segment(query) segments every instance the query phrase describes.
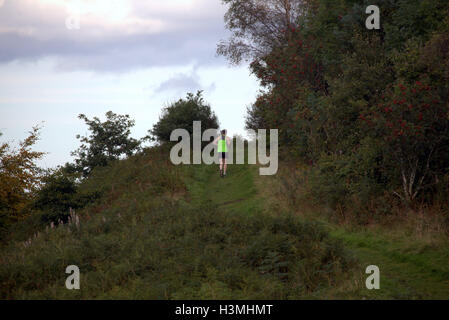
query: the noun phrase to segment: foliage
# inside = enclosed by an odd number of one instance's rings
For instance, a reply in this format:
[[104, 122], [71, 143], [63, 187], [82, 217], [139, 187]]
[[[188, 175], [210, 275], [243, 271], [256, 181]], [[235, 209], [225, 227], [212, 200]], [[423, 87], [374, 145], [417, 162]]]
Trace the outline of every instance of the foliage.
[[120, 159], [121, 156], [131, 156], [135, 151], [139, 150], [141, 141], [135, 139], [130, 137], [130, 128], [134, 127], [135, 121], [130, 119], [129, 115], [118, 115], [110, 111], [106, 113], [107, 120], [103, 122], [95, 116], [91, 121], [85, 114], [79, 114], [79, 119], [84, 120], [92, 134], [85, 136], [76, 135], [82, 144], [76, 151], [71, 154], [76, 157], [75, 163], [79, 172], [86, 176], [97, 166], [105, 166], [111, 161]]
[[447, 115], [448, 108], [438, 95], [437, 90], [417, 80], [416, 84], [408, 85], [400, 84], [388, 90], [384, 96], [384, 100], [378, 106], [378, 110], [372, 110], [367, 118], [363, 114], [359, 116], [367, 125], [368, 130], [374, 135], [383, 139], [383, 152], [385, 161], [390, 161], [395, 170], [389, 174], [400, 173], [401, 192], [394, 192], [408, 203], [412, 202], [424, 187], [437, 183], [447, 169], [442, 161], [449, 159], [447, 148], [449, 144], [449, 119]]
[[0, 145], [0, 229], [13, 222], [17, 221], [25, 215], [23, 211], [31, 199], [41, 182], [42, 175], [42, 171], [36, 163], [43, 157], [45, 153], [31, 150], [39, 138], [39, 132], [40, 128], [35, 126], [27, 138], [20, 142], [17, 149], [13, 149], [10, 144], [5, 142]]
[[180, 128], [185, 129], [192, 135], [193, 131], [193, 121], [201, 121], [202, 130], [218, 128], [219, 124], [216, 115], [211, 109], [210, 105], [205, 102], [202, 96], [202, 91], [198, 91], [195, 95], [192, 93], [188, 93], [185, 99], [181, 99], [171, 104], [163, 109], [162, 114], [159, 120], [149, 132], [152, 138], [161, 142], [166, 142], [170, 141], [170, 136], [173, 130]]
[[236, 0], [223, 0], [222, 2], [229, 8], [225, 16], [225, 22], [226, 26], [232, 33], [230, 39], [221, 41], [217, 48], [217, 53], [226, 56], [231, 63], [237, 64], [243, 61], [263, 57], [280, 47], [284, 44], [284, 36], [285, 30], [296, 24], [297, 19], [309, 9], [309, 4], [313, 1], [289, 0], [284, 1], [274, 0], [261, 1], [253, 0], [246, 1]]
[[[407, 205], [425, 199], [432, 202], [430, 195], [444, 179], [449, 159], [447, 133], [449, 90], [448, 54], [449, 50], [449, 3], [443, 0], [431, 1], [378, 1], [381, 14], [381, 30], [368, 30], [365, 26], [365, 8], [372, 3], [347, 0], [332, 1], [328, 0], [300, 1], [293, 0], [260, 2], [254, 1], [228, 0], [223, 2], [229, 5], [226, 17], [227, 27], [232, 33], [229, 40], [219, 45], [218, 52], [234, 63], [247, 59], [251, 61], [250, 67], [264, 89], [249, 108], [246, 123], [247, 128], [278, 128], [282, 155], [313, 166], [310, 186], [319, 200], [341, 206], [348, 204], [357, 196], [367, 203], [377, 197], [383, 197], [385, 192], [398, 195]], [[331, 181], [326, 187], [318, 185]]]
[[40, 214], [41, 223], [47, 224], [51, 222], [56, 224], [61, 223], [66, 223], [71, 210], [74, 210], [82, 208], [89, 203], [94, 201], [98, 197], [98, 193], [85, 194], [79, 193], [79, 176], [74, 165], [67, 163], [66, 165], [49, 172], [42, 180], [43, 186], [37, 191], [30, 208], [36, 211], [34, 214]]

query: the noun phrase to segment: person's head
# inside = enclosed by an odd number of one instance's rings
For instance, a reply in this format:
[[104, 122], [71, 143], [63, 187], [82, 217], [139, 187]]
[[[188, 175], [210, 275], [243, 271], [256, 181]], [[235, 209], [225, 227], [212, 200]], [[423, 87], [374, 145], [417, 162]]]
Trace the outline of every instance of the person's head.
[[228, 130], [225, 129], [221, 130], [221, 135], [226, 135], [227, 131]]

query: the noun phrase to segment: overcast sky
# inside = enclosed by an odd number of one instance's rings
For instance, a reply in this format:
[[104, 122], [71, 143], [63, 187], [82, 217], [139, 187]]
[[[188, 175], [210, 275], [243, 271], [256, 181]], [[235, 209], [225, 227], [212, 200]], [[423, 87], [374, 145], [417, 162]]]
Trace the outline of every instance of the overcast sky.
[[216, 44], [229, 35], [224, 28], [223, 16], [226, 9], [219, 0], [0, 0], [0, 130], [3, 134], [0, 142], [23, 139], [32, 126], [43, 122], [41, 141], [36, 145], [36, 150], [49, 152], [41, 164], [46, 167], [53, 167], [71, 160], [70, 152], [78, 147], [77, 134], [87, 134], [87, 128], [77, 115], [83, 113], [90, 117], [97, 116], [103, 119], [108, 110], [122, 114], [128, 114], [137, 122], [132, 132], [134, 137], [141, 138], [159, 118], [162, 107], [184, 96], [188, 92], [203, 90], [206, 101], [210, 103], [219, 118], [221, 126], [227, 128], [230, 134], [243, 133], [246, 108], [255, 98], [259, 88], [256, 79], [250, 75], [247, 66], [230, 67], [224, 58], [215, 56]]

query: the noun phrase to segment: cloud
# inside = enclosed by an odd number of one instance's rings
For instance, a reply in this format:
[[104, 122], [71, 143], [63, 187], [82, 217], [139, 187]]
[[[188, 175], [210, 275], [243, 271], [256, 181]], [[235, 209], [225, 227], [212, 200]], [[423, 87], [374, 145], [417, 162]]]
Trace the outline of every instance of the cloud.
[[217, 88], [214, 82], [209, 85], [201, 85], [200, 77], [197, 72], [198, 68], [195, 66], [191, 73], [178, 73], [173, 76], [167, 80], [162, 82], [153, 90], [154, 94], [159, 94], [165, 92], [172, 92], [176, 96], [184, 96], [188, 92], [196, 93], [198, 90], [202, 90], [208, 92], [208, 93], [212, 92]]
[[[34, 61], [49, 57], [56, 59], [58, 70], [90, 70], [104, 72], [116, 72], [127, 71], [144, 67], [186, 65], [192, 63], [203, 65], [224, 65], [225, 59], [214, 56], [217, 42], [226, 36], [223, 20], [225, 9], [219, 0], [149, 0], [145, 1], [135, 0], [78, 0], [80, 5], [76, 8], [76, 0], [17, 0], [7, 1], [0, 8], [0, 63], [7, 63], [13, 61]], [[66, 20], [72, 17], [79, 18], [79, 29], [69, 30], [66, 26]], [[111, 8], [110, 3], [117, 3]]]

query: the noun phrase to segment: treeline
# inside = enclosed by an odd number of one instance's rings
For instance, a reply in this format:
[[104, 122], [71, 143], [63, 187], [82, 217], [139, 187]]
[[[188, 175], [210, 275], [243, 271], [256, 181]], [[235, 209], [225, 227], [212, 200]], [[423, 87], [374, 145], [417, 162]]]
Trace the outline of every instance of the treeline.
[[[115, 162], [137, 155], [146, 155], [149, 150], [169, 141], [171, 131], [177, 128], [185, 128], [192, 133], [192, 124], [196, 119], [212, 127], [218, 127], [218, 120], [211, 108], [203, 99], [202, 92], [198, 90], [196, 94], [188, 93], [186, 97], [172, 103], [165, 107], [158, 122], [149, 131], [148, 135], [140, 139], [131, 138], [131, 130], [136, 122], [127, 115], [120, 115], [110, 111], [105, 114], [105, 122], [95, 116], [91, 119], [83, 114], [79, 114], [79, 119], [84, 121], [89, 131], [89, 136], [76, 135], [81, 144], [72, 154], [74, 160], [54, 169], [44, 169], [39, 167], [38, 162], [46, 153], [32, 150], [39, 139], [40, 131], [40, 126], [34, 127], [27, 138], [19, 143], [16, 149], [11, 143], [3, 142], [0, 146], [0, 239], [4, 240], [14, 233], [14, 226], [17, 221], [27, 220], [19, 227], [27, 233], [34, 232], [38, 229], [51, 224], [67, 223], [71, 209], [75, 210], [84, 208], [103, 196], [103, 190], [101, 186], [89, 187], [89, 179], [95, 172]], [[150, 147], [143, 144], [148, 141], [154, 142]], [[154, 150], [151, 155], [155, 156], [158, 151]], [[160, 148], [161, 153], [166, 149]], [[166, 157], [168, 161], [168, 151]]]
[[252, 0], [223, 0], [228, 7], [225, 19], [228, 28], [233, 34], [230, 39], [219, 44], [218, 53], [224, 55], [234, 64], [246, 60], [251, 61], [250, 68], [264, 89], [249, 109], [246, 124], [248, 128], [279, 128], [279, 141], [283, 158], [309, 165], [306, 181], [309, 195], [323, 203], [344, 209], [357, 203], [400, 203], [412, 207], [424, 203], [447, 202], [449, 158], [449, 3], [445, 0], [382, 0], [375, 2], [380, 10], [381, 29], [369, 31], [364, 24], [368, 16], [364, 9], [373, 3], [366, 1], [340, 0], [268, 0], [263, 2]]

